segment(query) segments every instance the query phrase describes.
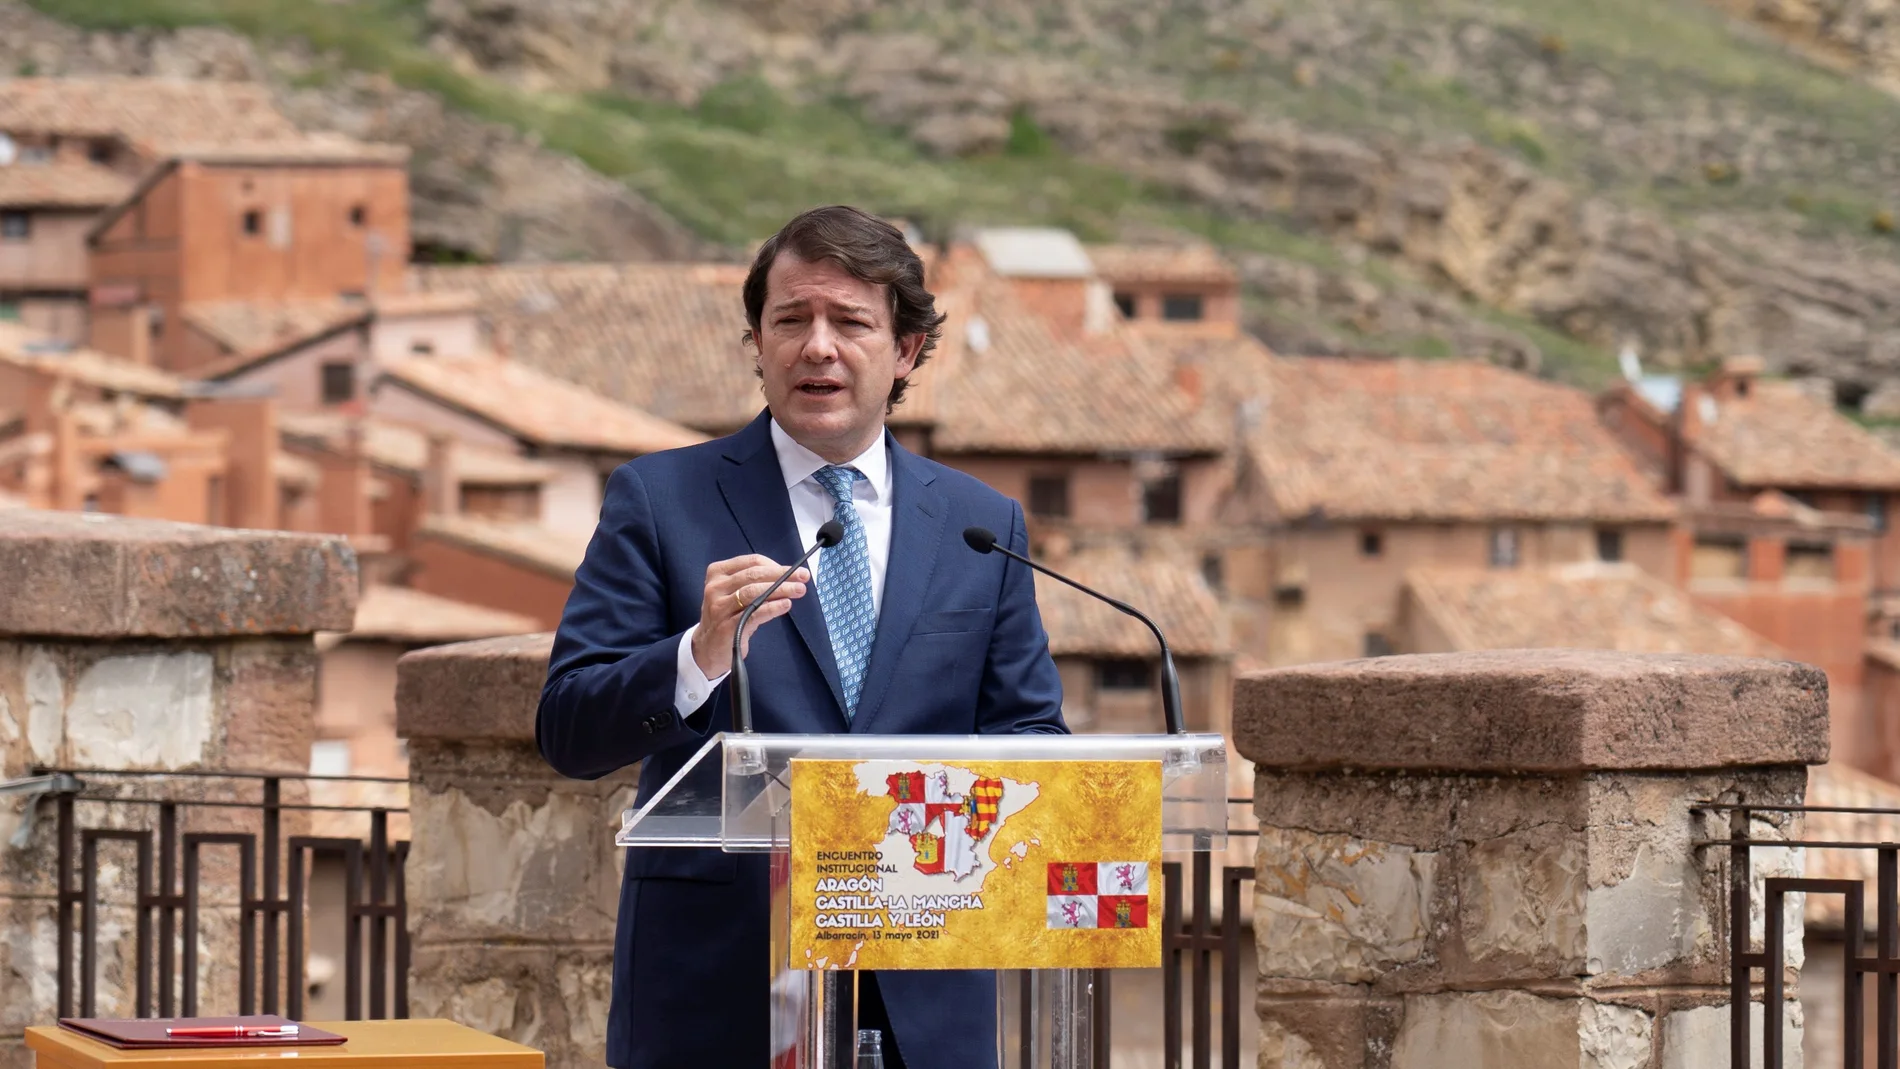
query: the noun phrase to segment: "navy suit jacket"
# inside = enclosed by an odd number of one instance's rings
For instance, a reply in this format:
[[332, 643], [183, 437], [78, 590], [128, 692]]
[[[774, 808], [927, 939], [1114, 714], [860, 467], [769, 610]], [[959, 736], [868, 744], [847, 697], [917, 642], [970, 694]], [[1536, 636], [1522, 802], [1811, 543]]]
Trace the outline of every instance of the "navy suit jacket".
[[[698, 621], [707, 565], [752, 552], [789, 565], [803, 552], [765, 413], [732, 437], [636, 459], [613, 472], [600, 519], [558, 629], [537, 720], [539, 750], [554, 768], [570, 777], [597, 778], [639, 761], [642, 801], [674, 775], [711, 731], [730, 730], [729, 680], [686, 719], [673, 708], [678, 645], [684, 631]], [[787, 733], [949, 734], [1063, 732], [1060, 679], [1047, 648], [1029, 570], [998, 554], [978, 555], [961, 540], [967, 525], [1003, 532], [1011, 549], [1028, 551], [1021, 507], [976, 479], [908, 452], [888, 436], [894, 494], [891, 541], [878, 627], [854, 719], [844, 717], [839, 678], [815, 586], [783, 617], [759, 628], [747, 654], [756, 730]], [[618, 918], [606, 1061], [619, 1069], [767, 1066], [769, 1058], [767, 857], [682, 848], [633, 848], [628, 853]], [[912, 1069], [971, 1069], [994, 1065], [994, 974], [916, 971], [878, 974], [901, 1056]], [[716, 777], [700, 787], [718, 793]]]

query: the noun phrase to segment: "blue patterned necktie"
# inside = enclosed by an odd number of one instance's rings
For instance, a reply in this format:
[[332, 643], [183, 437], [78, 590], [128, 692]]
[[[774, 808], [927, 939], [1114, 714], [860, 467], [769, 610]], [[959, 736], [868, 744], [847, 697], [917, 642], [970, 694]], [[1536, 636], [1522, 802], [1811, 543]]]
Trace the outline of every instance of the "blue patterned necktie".
[[847, 720], [854, 717], [869, 656], [875, 636], [877, 622], [867, 538], [852, 497], [853, 483], [866, 477], [853, 467], [827, 466], [815, 472], [813, 477], [835, 501], [834, 517], [844, 527], [840, 544], [820, 551], [817, 580], [818, 592], [839, 674]]

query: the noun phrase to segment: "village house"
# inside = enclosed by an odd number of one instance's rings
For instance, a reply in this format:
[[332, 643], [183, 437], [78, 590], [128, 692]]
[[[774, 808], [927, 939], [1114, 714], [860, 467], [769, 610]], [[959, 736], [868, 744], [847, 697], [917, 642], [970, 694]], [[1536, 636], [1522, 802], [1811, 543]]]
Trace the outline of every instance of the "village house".
[[100, 213], [123, 200], [136, 183], [174, 154], [236, 143], [293, 142], [306, 136], [276, 109], [267, 86], [185, 79], [111, 78], [13, 78], [0, 81], [0, 320], [14, 320], [68, 343], [86, 342], [90, 286], [86, 237]]

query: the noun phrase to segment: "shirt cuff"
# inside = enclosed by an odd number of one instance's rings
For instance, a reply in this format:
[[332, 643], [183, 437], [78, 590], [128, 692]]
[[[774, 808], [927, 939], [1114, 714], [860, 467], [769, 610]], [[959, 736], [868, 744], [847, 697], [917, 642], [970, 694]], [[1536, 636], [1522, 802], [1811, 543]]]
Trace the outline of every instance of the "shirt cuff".
[[725, 680], [727, 674], [722, 674], [716, 679], [708, 680], [693, 656], [693, 640], [699, 625], [695, 624], [684, 632], [679, 644], [676, 662], [676, 684], [674, 694], [674, 707], [682, 719], [691, 716], [709, 699], [714, 689]]

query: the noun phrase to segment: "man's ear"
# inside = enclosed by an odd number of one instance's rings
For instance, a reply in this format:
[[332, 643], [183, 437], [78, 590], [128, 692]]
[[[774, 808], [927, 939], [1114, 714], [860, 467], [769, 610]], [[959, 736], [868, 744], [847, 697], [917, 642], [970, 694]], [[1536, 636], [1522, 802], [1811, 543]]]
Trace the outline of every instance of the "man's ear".
[[898, 337], [898, 351], [895, 372], [895, 378], [904, 378], [915, 368], [917, 359], [926, 339], [924, 332]]

